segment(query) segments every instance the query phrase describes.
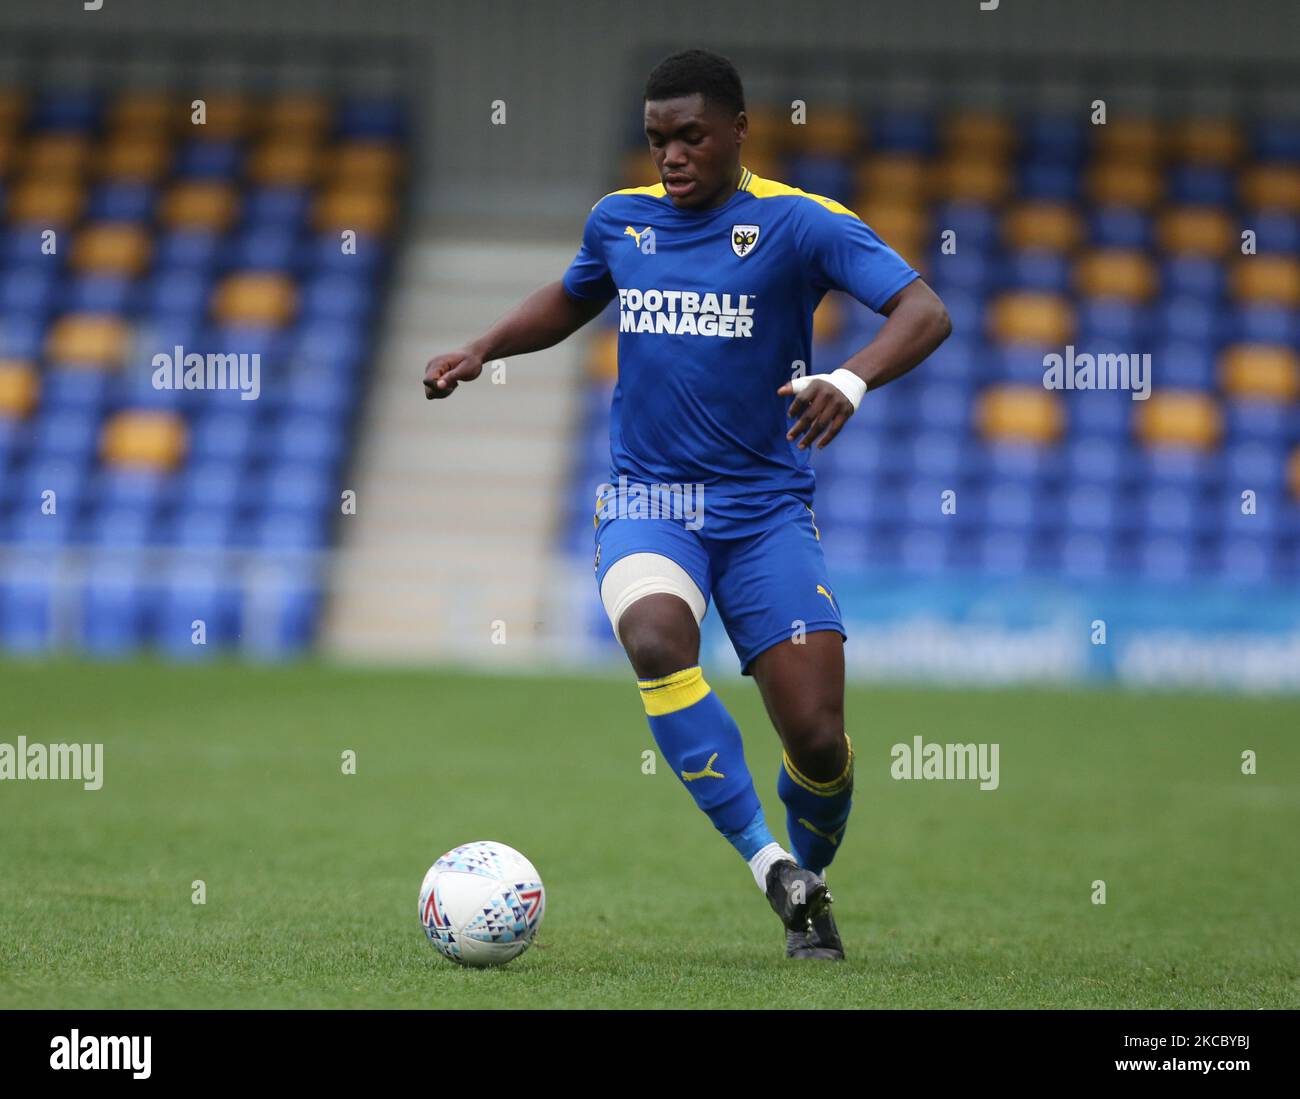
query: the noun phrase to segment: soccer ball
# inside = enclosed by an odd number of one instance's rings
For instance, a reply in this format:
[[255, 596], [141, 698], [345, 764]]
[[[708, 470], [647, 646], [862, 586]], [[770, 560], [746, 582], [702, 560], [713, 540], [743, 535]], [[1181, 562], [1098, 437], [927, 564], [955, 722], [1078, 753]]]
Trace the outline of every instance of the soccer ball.
[[517, 850], [494, 841], [476, 841], [456, 847], [439, 858], [426, 873], [419, 895], [419, 918], [430, 941], [443, 956], [460, 964], [475, 967], [503, 965], [524, 952], [531, 944], [541, 924], [545, 908], [545, 888], [533, 864]]

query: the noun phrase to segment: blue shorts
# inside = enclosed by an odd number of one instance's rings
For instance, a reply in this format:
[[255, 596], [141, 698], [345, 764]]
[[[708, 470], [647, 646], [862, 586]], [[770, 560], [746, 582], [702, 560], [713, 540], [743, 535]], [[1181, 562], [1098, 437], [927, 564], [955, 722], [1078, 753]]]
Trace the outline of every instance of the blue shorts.
[[612, 488], [597, 500], [595, 523], [595, 567], [598, 592], [609, 566], [632, 553], [655, 553], [669, 558], [681, 566], [697, 585], [707, 604], [712, 600], [740, 660], [742, 674], [750, 675], [752, 661], [763, 651], [798, 634], [832, 630], [847, 637], [831, 586], [812, 509], [792, 494], [757, 494], [741, 498], [711, 494], [705, 487], [699, 513], [688, 510], [669, 515], [626, 514], [629, 509], [611, 502]]

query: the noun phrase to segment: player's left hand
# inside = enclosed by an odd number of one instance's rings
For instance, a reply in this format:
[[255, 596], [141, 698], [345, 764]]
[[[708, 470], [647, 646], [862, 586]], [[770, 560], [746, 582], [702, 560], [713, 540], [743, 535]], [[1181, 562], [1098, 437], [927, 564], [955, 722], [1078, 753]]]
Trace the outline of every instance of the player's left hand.
[[[806, 449], [816, 441], [818, 450], [824, 448], [836, 437], [855, 410], [851, 400], [830, 383], [816, 378], [794, 400], [787, 411], [790, 418], [799, 417], [787, 435], [787, 439], [791, 441], [802, 434], [798, 449]], [[778, 395], [785, 396], [795, 395], [792, 384], [788, 382], [778, 389]]]

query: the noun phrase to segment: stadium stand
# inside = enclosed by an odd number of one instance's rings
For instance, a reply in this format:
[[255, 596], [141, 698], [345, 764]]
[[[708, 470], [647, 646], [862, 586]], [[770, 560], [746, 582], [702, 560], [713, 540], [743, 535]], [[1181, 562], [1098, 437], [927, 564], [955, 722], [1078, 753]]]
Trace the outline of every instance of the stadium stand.
[[[364, 391], [371, 337], [384, 295], [407, 155], [408, 113], [402, 100], [358, 96], [161, 94], [138, 90], [42, 93], [13, 88], [0, 93], [0, 365], [0, 647], [17, 652], [72, 646], [106, 655], [148, 646], [181, 660], [237, 648], [272, 657], [300, 651], [315, 638], [323, 594], [318, 556], [333, 540], [354, 419]], [[203, 99], [207, 117], [196, 124], [196, 99]]]

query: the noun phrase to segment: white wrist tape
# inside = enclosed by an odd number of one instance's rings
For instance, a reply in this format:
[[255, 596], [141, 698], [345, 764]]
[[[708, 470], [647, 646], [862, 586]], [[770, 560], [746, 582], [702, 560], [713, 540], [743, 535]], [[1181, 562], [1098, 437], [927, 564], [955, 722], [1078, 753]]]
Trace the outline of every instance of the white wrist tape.
[[844, 368], [839, 368], [829, 374], [809, 375], [793, 379], [791, 383], [794, 394], [798, 395], [815, 381], [819, 380], [828, 382], [841, 392], [851, 403], [856, 412], [867, 389], [866, 382], [852, 372]]

